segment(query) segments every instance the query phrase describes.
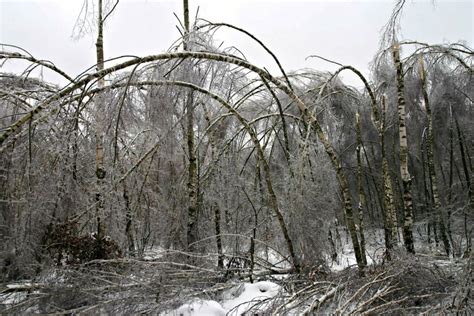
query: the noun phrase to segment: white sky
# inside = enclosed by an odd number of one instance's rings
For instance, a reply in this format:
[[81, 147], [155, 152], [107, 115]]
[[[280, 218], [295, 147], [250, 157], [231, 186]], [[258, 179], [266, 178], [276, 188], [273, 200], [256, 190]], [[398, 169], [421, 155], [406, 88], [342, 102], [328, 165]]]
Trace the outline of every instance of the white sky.
[[[363, 1], [313, 0], [280, 1], [274, 0], [189, 0], [193, 17], [198, 5], [200, 9], [199, 17], [215, 22], [226, 22], [245, 29], [259, 38], [275, 53], [287, 71], [308, 67], [324, 70], [334, 70], [335, 66], [313, 59], [305, 61], [306, 56], [316, 54], [361, 69], [366, 75], [368, 66], [378, 48], [380, 32], [390, 16], [394, 1], [382, 0]], [[73, 76], [78, 74], [95, 63], [95, 35], [89, 34], [79, 40], [71, 40], [72, 31], [84, 0], [0, 0], [0, 43], [14, 44], [27, 50], [37, 58], [53, 61], [57, 66]], [[164, 52], [179, 37], [173, 12], [182, 17], [182, 0], [121, 0], [114, 14], [107, 20], [105, 32], [105, 58], [128, 54], [142, 56]], [[433, 44], [460, 41], [464, 41], [472, 48], [473, 38], [473, 1], [447, 1], [407, 0], [402, 19], [402, 38], [416, 40]], [[276, 74], [276, 68], [270, 57], [252, 41], [234, 31], [219, 30], [216, 35], [219, 40], [223, 40], [227, 46], [235, 46], [244, 52], [249, 60], [258, 66], [266, 67]], [[8, 63], [0, 71], [18, 71], [23, 65]], [[349, 73], [343, 77], [350, 84], [361, 86]], [[59, 79], [44, 73], [45, 79], [58, 83]]]

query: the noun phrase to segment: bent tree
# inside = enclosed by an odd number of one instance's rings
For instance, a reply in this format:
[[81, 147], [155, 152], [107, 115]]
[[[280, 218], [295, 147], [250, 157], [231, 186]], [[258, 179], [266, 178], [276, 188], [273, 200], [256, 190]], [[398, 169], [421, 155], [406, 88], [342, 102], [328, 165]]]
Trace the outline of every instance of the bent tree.
[[[385, 77], [370, 83], [354, 67], [341, 65], [333, 75], [311, 70], [287, 74], [271, 51], [249, 32], [225, 23], [210, 23], [190, 29], [189, 10], [184, 0], [184, 20], [182, 41], [169, 53], [140, 57], [121, 57], [113, 66], [105, 67], [102, 34], [97, 40], [97, 69], [73, 79], [50, 63], [38, 60], [25, 53], [0, 52], [0, 59], [26, 60], [62, 75], [69, 83], [62, 88], [36, 84], [42, 92], [0, 89], [2, 101], [12, 109], [1, 113], [0, 151], [5, 161], [14, 160], [17, 166], [9, 172], [21, 185], [2, 180], [10, 193], [1, 195], [11, 200], [14, 189], [28, 197], [28, 205], [34, 205], [34, 196], [42, 196], [41, 180], [51, 192], [42, 205], [44, 214], [72, 211], [84, 232], [111, 236], [127, 246], [130, 255], [142, 253], [146, 246], [155, 243], [183, 255], [213, 259], [191, 260], [191, 266], [209, 264], [215, 257], [220, 270], [232, 259], [249, 258], [252, 274], [260, 263], [258, 255], [278, 244], [282, 248], [281, 257], [289, 262], [294, 272], [310, 269], [318, 255], [308, 258], [308, 248], [323, 249], [328, 237], [323, 235], [337, 225], [336, 220], [344, 217], [359, 269], [364, 268], [371, 241], [363, 233], [384, 226], [385, 247], [389, 256], [398, 237], [396, 202], [405, 213], [403, 233], [407, 250], [413, 252], [413, 212], [418, 220], [430, 216], [428, 205], [433, 197], [434, 208], [447, 212], [446, 233], [455, 254], [465, 247], [458, 234], [463, 213], [464, 237], [468, 241], [470, 219], [462, 204], [471, 192], [470, 154], [468, 120], [462, 105], [469, 104], [469, 58], [451, 50], [465, 70], [460, 71], [450, 63], [443, 68], [436, 61], [439, 55], [421, 44], [423, 54], [430, 66], [413, 77], [414, 57], [401, 59], [398, 47], [391, 42], [385, 52], [391, 53], [378, 68]], [[211, 31], [223, 27], [241, 32], [261, 45], [279, 65], [282, 77], [278, 78], [249, 62], [236, 50], [213, 47]], [[438, 116], [447, 98], [432, 87], [442, 77], [431, 75], [439, 68], [448, 73], [454, 87], [449, 95], [460, 106], [448, 105], [454, 109], [449, 125], [449, 150], [438, 144], [444, 132], [433, 127], [447, 122]], [[405, 103], [419, 107], [420, 118], [433, 117], [431, 123], [426, 119], [432, 150], [420, 153], [428, 160], [428, 179], [415, 151], [408, 156], [408, 146], [419, 150], [416, 136], [419, 130], [406, 114]], [[34, 173], [35, 160], [48, 162], [58, 174], [60, 188], [48, 184], [51, 179]], [[335, 77], [346, 69], [355, 73], [365, 85], [364, 92], [346, 86]], [[68, 197], [66, 185], [78, 187], [82, 192]], [[101, 185], [97, 201], [92, 188]], [[28, 163], [24, 166], [17, 163], [23, 156]], [[469, 189], [466, 194], [457, 193], [457, 188]], [[105, 19], [98, 18], [99, 29]], [[459, 45], [458, 50], [469, 51]]]
[[[245, 68], [255, 73], [261, 78], [267, 81], [287, 95], [304, 115], [304, 118], [308, 125], [315, 131], [316, 135], [321, 142], [327, 154], [336, 173], [336, 177], [340, 186], [342, 192], [344, 204], [344, 210], [352, 242], [359, 267], [363, 268], [364, 264], [353, 216], [352, 200], [346, 177], [343, 171], [342, 164], [327, 136], [320, 125], [314, 113], [312, 113], [301, 99], [285, 84], [276, 78], [272, 76], [265, 70], [257, 67], [246, 61], [237, 58], [215, 53], [199, 52], [174, 52], [148, 56], [140, 58], [136, 57], [108, 68], [87, 75], [38, 103], [34, 108], [4, 130], [0, 137], [0, 144], [3, 145], [8, 138], [36, 115], [49, 107], [54, 101], [59, 100], [78, 89], [82, 88], [95, 80], [105, 76], [136, 65], [159, 61], [167, 61], [179, 59], [192, 58], [228, 63]], [[291, 240], [285, 237], [290, 255], [293, 252], [294, 266], [298, 267], [296, 255], [291, 249]], [[280, 226], [283, 232], [287, 230], [284, 225], [283, 216], [277, 216], [279, 220]], [[278, 206], [273, 204], [272, 207], [274, 211], [278, 210]]]

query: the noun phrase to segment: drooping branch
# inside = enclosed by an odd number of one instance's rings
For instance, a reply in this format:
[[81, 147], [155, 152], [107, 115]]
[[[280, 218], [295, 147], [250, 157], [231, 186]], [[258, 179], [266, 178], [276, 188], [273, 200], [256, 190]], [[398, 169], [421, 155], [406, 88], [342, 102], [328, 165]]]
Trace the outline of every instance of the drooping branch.
[[473, 67], [468, 65], [466, 61], [462, 59], [462, 54], [464, 54], [466, 59], [468, 60], [474, 58], [474, 52], [467, 47], [461, 45], [462, 49], [456, 48], [456, 44], [446, 45], [432, 45], [425, 43], [414, 41], [403, 41], [399, 43], [400, 46], [405, 45], [416, 45], [421, 46], [414, 51], [411, 55], [407, 57], [405, 63], [409, 62], [409, 60], [413, 60], [410, 62], [415, 65], [419, 59], [423, 55], [439, 55], [443, 58], [451, 58], [455, 60], [466, 70], [467, 70], [471, 75], [474, 71]]
[[[62, 70], [56, 67], [52, 62], [43, 60], [39, 60], [32, 56], [31, 55], [29, 56], [18, 53], [17, 52], [13, 53], [2, 51], [0, 53], [0, 60], [5, 59], [5, 60], [10, 59], [15, 59], [26, 60], [31, 62], [35, 64], [37, 64], [49, 69], [55, 72], [69, 81], [69, 82], [74, 83], [75, 81], [73, 78], [68, 75]], [[0, 43], [0, 46], [11, 46], [13, 45], [4, 44]]]
[[280, 62], [276, 56], [265, 44], [252, 34], [249, 32], [245, 30], [230, 24], [226, 23], [214, 23], [207, 21], [205, 21], [209, 23], [198, 27], [198, 29], [210, 26], [213, 27], [217, 27], [224, 26], [236, 30], [245, 34], [257, 42], [263, 49], [269, 53], [276, 63], [285, 79], [286, 83], [291, 90], [293, 90], [292, 86], [286, 73]]
[[357, 236], [353, 215], [351, 198], [347, 180], [343, 170], [341, 161], [316, 117], [306, 106], [302, 100], [286, 85], [263, 69], [253, 65], [244, 60], [238, 58], [220, 54], [204, 52], [174, 52], [148, 56], [140, 58], [135, 58], [130, 60], [86, 76], [82, 79], [77, 81], [75, 84], [65, 88], [37, 105], [34, 109], [10, 126], [0, 136], [0, 146], [11, 135], [32, 118], [34, 114], [39, 113], [50, 105], [52, 101], [60, 99], [78, 88], [98, 78], [102, 78], [107, 75], [137, 64], [138, 63], [146, 63], [161, 60], [168, 60], [184, 58], [192, 58], [212, 60], [216, 61], [229, 63], [246, 68], [272, 83], [291, 98], [302, 113], [307, 123], [313, 127], [319, 139], [323, 145], [334, 169], [344, 198], [344, 207], [349, 228], [359, 267], [363, 268], [364, 266]]
[[375, 94], [369, 84], [367, 80], [359, 70], [352, 66], [348, 65], [343, 65], [341, 64], [316, 55], [312, 55], [307, 58], [315, 57], [316, 58], [322, 59], [328, 62], [341, 66], [337, 71], [333, 73], [323, 86], [319, 94], [323, 94], [326, 88], [328, 83], [338, 76], [341, 72], [345, 70], [349, 70], [356, 74], [363, 83], [365, 88], [367, 91], [371, 100], [371, 107], [373, 115], [374, 120], [374, 124], [378, 130], [380, 127], [380, 117], [377, 105]]

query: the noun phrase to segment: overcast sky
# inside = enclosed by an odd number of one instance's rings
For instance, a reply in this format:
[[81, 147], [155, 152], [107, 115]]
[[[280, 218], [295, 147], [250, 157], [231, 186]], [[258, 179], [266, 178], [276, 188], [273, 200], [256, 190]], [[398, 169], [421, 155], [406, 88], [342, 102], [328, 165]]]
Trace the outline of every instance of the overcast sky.
[[[394, 1], [383, 0], [361, 1], [346, 1], [328, 0], [324, 1], [230, 0], [189, 0], [193, 17], [199, 5], [199, 17], [215, 22], [227, 22], [245, 29], [259, 38], [276, 54], [287, 71], [308, 67], [324, 70], [335, 70], [334, 66], [314, 59], [304, 61], [307, 56], [314, 54], [357, 67], [367, 74], [368, 65], [378, 48], [380, 32], [390, 16]], [[90, 34], [77, 41], [70, 37], [84, 0], [0, 0], [0, 42], [20, 46], [38, 58], [52, 61], [71, 75], [75, 76], [95, 63], [95, 35]], [[177, 22], [173, 12], [182, 17], [182, 0], [121, 0], [115, 12], [106, 22], [105, 37], [105, 54], [107, 58], [123, 55], [136, 55], [141, 56], [165, 52], [179, 36], [176, 26]], [[472, 47], [473, 39], [473, 0], [451, 1], [407, 0], [402, 19], [401, 38], [436, 44], [450, 42], [463, 41]], [[242, 50], [250, 61], [258, 66], [275, 70], [272, 60], [255, 43], [234, 31], [220, 31], [216, 32], [216, 38], [223, 41], [228, 46], [235, 46]], [[1, 71], [18, 71], [20, 65], [7, 64]], [[348, 83], [359, 86], [355, 79], [346, 74], [344, 78]], [[58, 84], [57, 78], [45, 74], [45, 78]]]

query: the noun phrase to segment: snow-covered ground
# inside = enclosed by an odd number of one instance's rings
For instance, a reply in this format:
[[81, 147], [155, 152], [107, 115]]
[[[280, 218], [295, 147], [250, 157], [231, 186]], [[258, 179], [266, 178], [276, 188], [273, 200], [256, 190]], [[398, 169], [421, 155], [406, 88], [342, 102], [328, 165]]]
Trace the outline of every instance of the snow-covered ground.
[[[293, 290], [286, 291], [278, 284], [268, 281], [261, 281], [254, 283], [248, 283], [238, 282], [239, 278], [229, 278], [222, 287], [217, 287], [218, 291], [201, 293], [199, 287], [194, 288], [194, 292], [190, 296], [185, 285], [186, 280], [176, 283], [168, 282], [161, 288], [161, 279], [154, 281], [157, 275], [154, 267], [160, 267], [160, 259], [166, 259], [166, 255], [174, 253], [169, 250], [156, 246], [145, 250], [143, 257], [144, 261], [135, 260], [136, 264], [142, 264], [145, 269], [130, 269], [129, 273], [125, 275], [128, 281], [116, 288], [117, 292], [113, 294], [107, 294], [107, 299], [118, 297], [128, 297], [133, 291], [137, 291], [137, 297], [143, 298], [143, 293], [150, 293], [155, 289], [163, 290], [168, 287], [174, 291], [165, 290], [173, 294], [167, 297], [169, 302], [160, 306], [160, 310], [169, 309], [158, 315], [165, 316], [177, 316], [264, 315], [270, 311], [274, 311], [276, 306], [283, 306], [296, 315], [301, 312], [306, 303], [310, 306], [331, 291], [337, 288], [326, 281], [318, 290], [323, 289], [320, 293], [312, 294], [307, 297], [296, 296], [299, 300], [295, 300], [299, 305], [292, 305]], [[0, 294], [0, 312], [16, 305], [31, 304], [30, 312], [38, 309], [34, 300], [41, 293], [36, 291], [36, 284], [32, 280], [13, 284], [6, 284], [4, 290]], [[290, 275], [286, 274], [267, 275], [270, 267], [275, 270], [284, 270], [289, 267], [287, 259], [275, 250], [269, 250], [256, 253], [254, 273], [284, 285]], [[450, 258], [436, 255], [441, 246], [429, 245], [416, 233], [415, 238], [415, 246], [418, 256], [416, 260], [426, 258], [428, 269], [433, 266], [437, 269], [442, 268], [448, 271], [456, 269], [451, 275], [457, 275], [462, 265], [455, 262]], [[333, 262], [327, 254], [327, 263], [331, 271], [339, 271], [356, 266], [356, 262], [350, 238], [343, 228], [339, 228], [339, 237], [336, 242], [337, 259]], [[384, 233], [382, 229], [371, 229], [366, 231], [365, 235], [367, 243], [366, 248], [367, 261], [369, 265], [383, 261], [384, 249]], [[61, 273], [62, 269], [51, 269], [51, 271], [45, 271], [43, 276], [34, 281], [46, 285], [53, 283], [66, 284], [71, 276], [77, 276], [73, 273]], [[162, 303], [154, 295], [135, 304], [142, 304], [145, 311], [149, 307], [150, 312]], [[225, 261], [225, 265], [230, 264], [231, 250]], [[221, 293], [216, 296], [210, 296], [205, 293]], [[403, 248], [403, 241], [399, 240], [398, 247]], [[163, 263], [171, 272], [174, 265], [167, 266]], [[333, 274], [342, 275], [350, 270]], [[417, 261], [413, 261], [410, 265], [414, 266]], [[177, 296], [171, 300], [172, 295]], [[150, 290], [145, 288], [150, 285]], [[347, 290], [350, 286], [346, 284]]]
[[23, 301], [27, 298], [27, 293], [25, 292], [14, 292], [12, 293], [0, 293], [0, 305], [7, 306], [17, 304]]
[[162, 315], [179, 316], [216, 316], [233, 315], [238, 316], [243, 315], [249, 312], [253, 315], [264, 313], [267, 308], [273, 304], [277, 296], [282, 293], [282, 288], [277, 284], [267, 281], [263, 281], [255, 283], [245, 283], [238, 285], [224, 293], [220, 302], [209, 300], [197, 300], [183, 305], [173, 311], [168, 312]]
[[[326, 256], [326, 261], [332, 271], [340, 271], [352, 266], [356, 266], [357, 263], [350, 238], [344, 227], [339, 227], [340, 240], [337, 245], [337, 257], [336, 261], [332, 261], [329, 256]], [[366, 257], [368, 265], [372, 265], [374, 262], [378, 262], [382, 260], [384, 247], [383, 248], [384, 238], [384, 233], [382, 229], [371, 229], [365, 231], [366, 249]]]
[[[328, 255], [326, 257], [326, 261], [332, 271], [340, 271], [349, 267], [357, 265], [356, 259], [350, 238], [345, 228], [339, 226], [340, 243], [338, 243], [337, 256], [337, 261], [332, 261]], [[366, 229], [365, 233], [366, 247], [366, 252], [367, 264], [370, 265], [381, 262], [383, 259], [385, 248], [384, 233], [383, 229]], [[418, 233], [414, 233], [415, 249], [418, 254], [424, 253], [444, 255], [444, 250], [442, 247], [441, 243], [437, 246], [433, 244], [428, 244]], [[403, 248], [403, 237], [401, 231], [399, 231], [398, 236], [399, 238], [396, 247]]]
[[160, 246], [155, 246], [153, 247], [148, 247], [144, 250], [142, 258], [143, 260], [148, 261], [156, 260], [162, 257], [167, 251], [166, 249]]

